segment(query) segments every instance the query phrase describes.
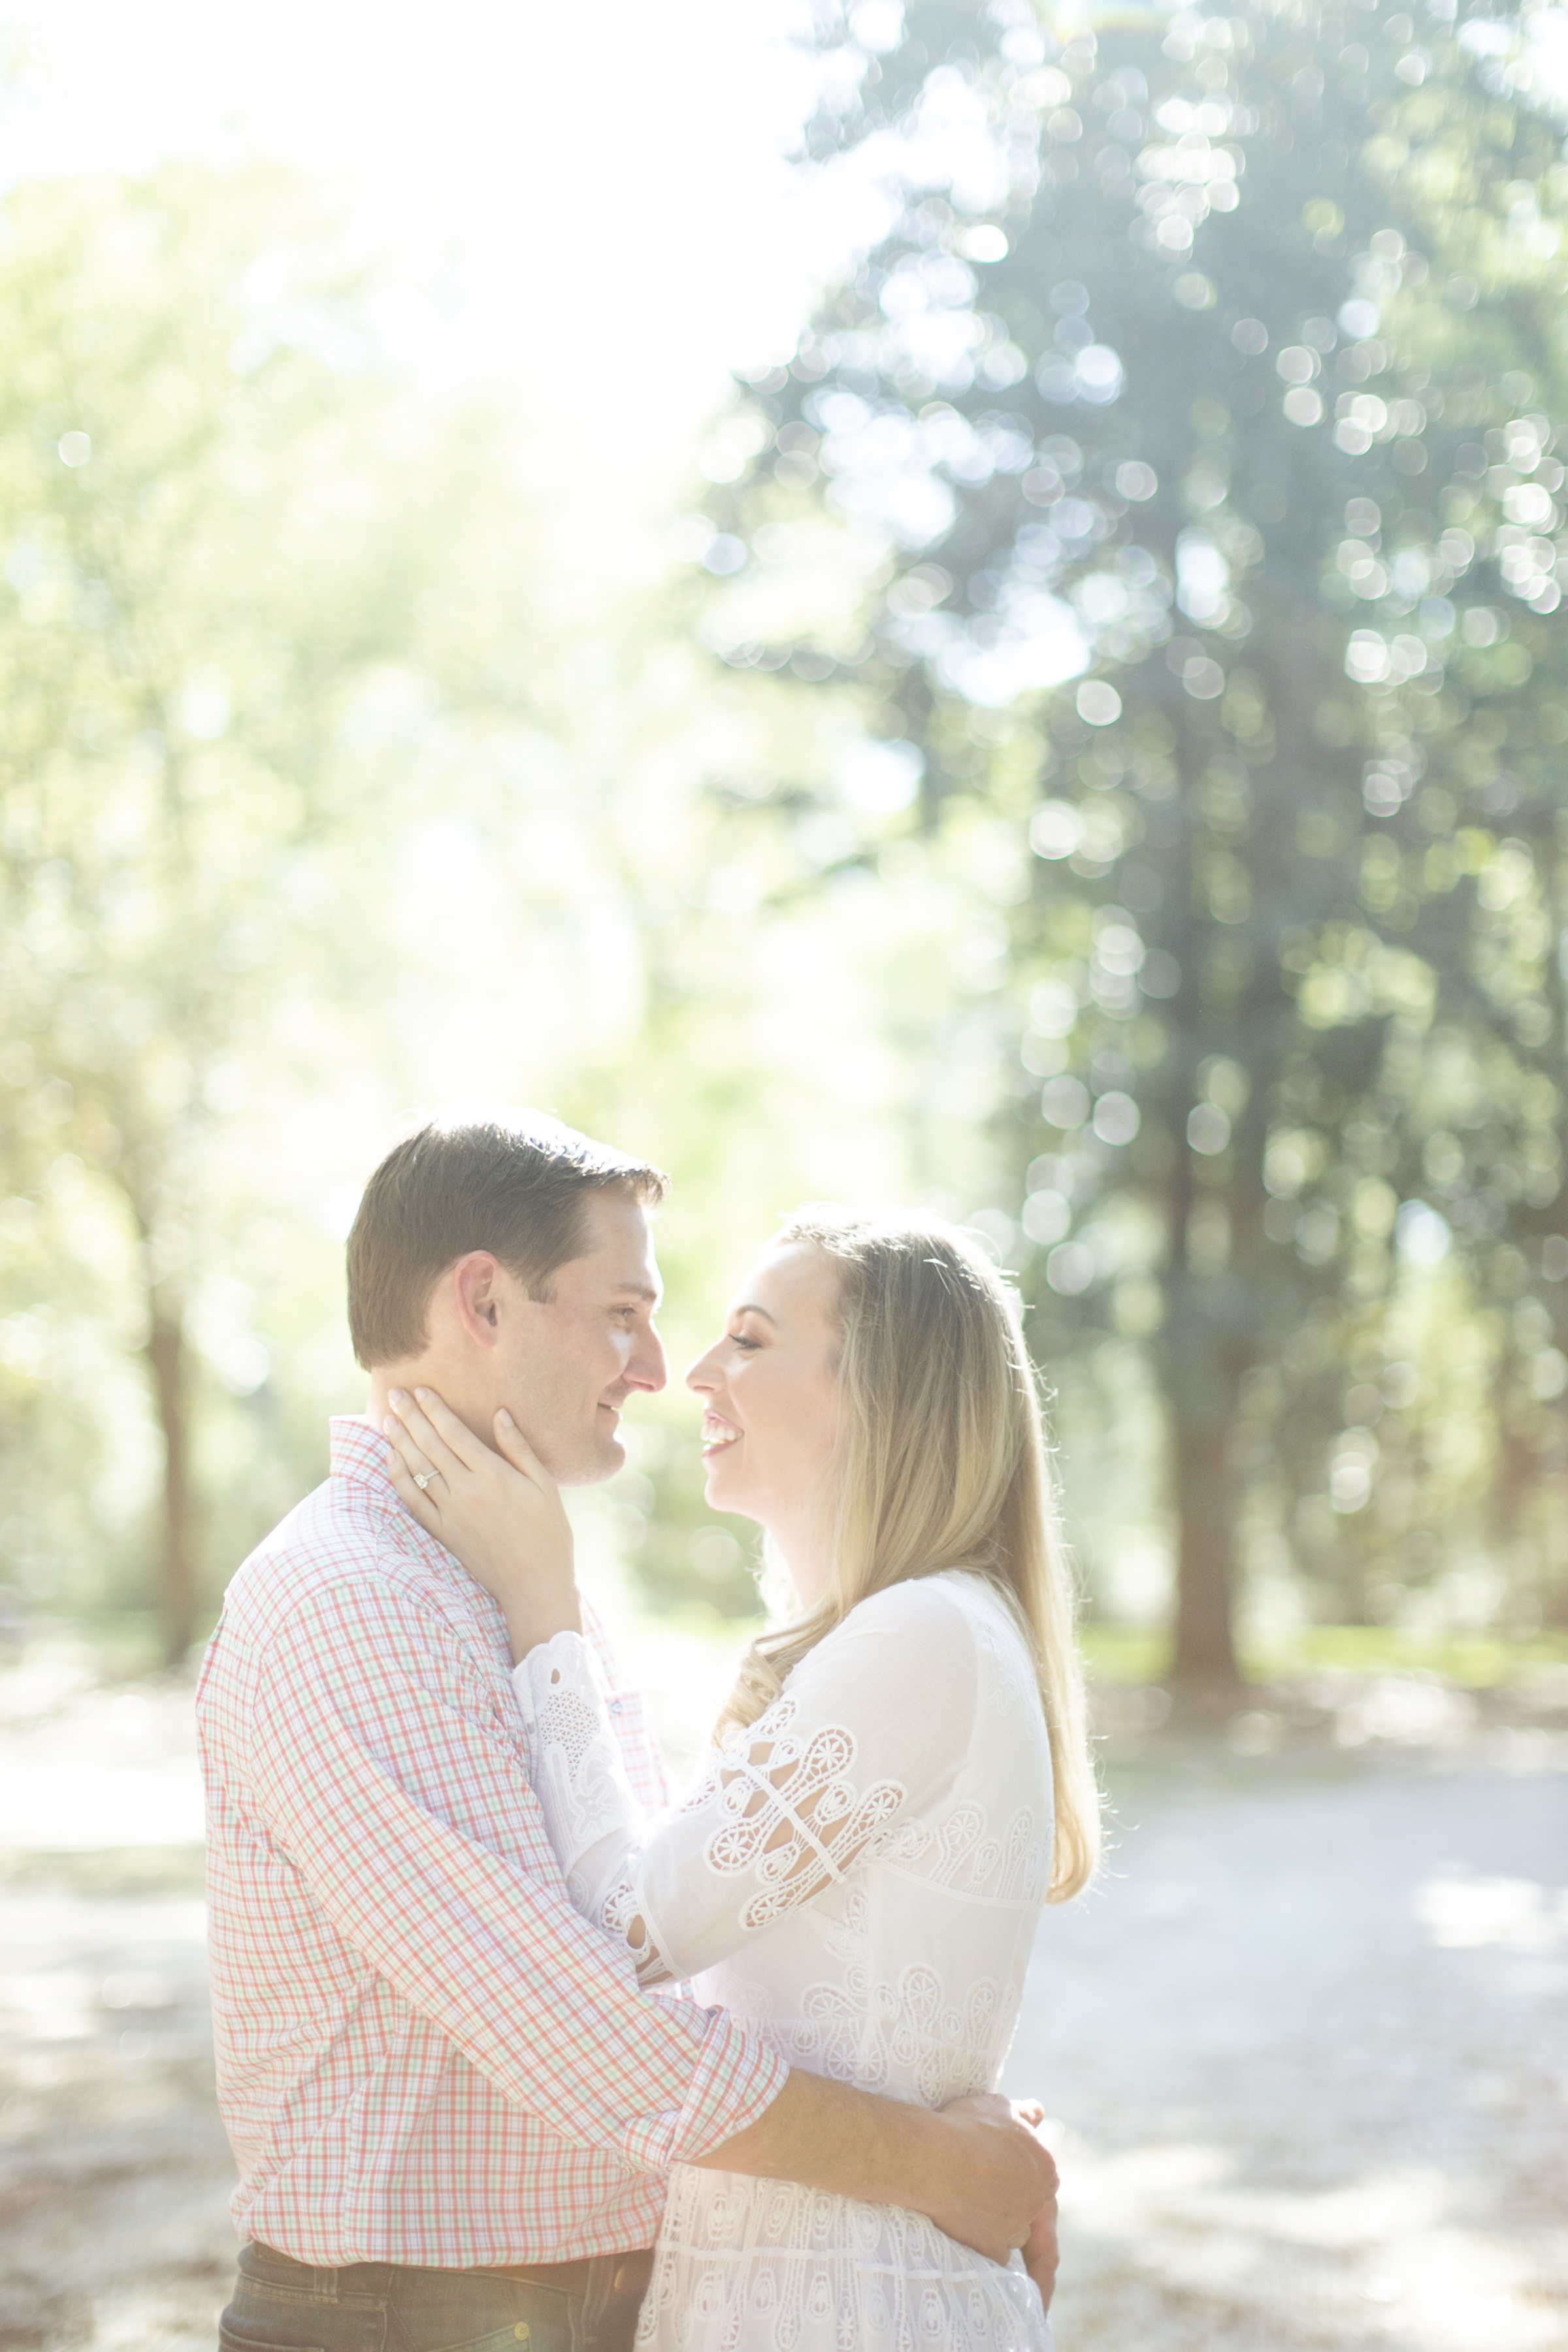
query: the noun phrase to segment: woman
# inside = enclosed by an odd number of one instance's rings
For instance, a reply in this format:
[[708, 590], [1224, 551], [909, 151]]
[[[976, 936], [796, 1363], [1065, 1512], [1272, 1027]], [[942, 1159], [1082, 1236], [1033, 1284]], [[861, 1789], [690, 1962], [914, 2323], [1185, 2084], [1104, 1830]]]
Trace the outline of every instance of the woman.
[[[1038, 1405], [1013, 1296], [967, 1236], [936, 1220], [872, 1218], [813, 1208], [789, 1220], [745, 1283], [721, 1339], [687, 1375], [702, 1402], [708, 1502], [760, 1522], [794, 1591], [796, 1613], [764, 1633], [744, 1658], [701, 1775], [683, 1806], [649, 1822], [626, 1785], [598, 1662], [580, 1634], [569, 1572], [521, 1553], [518, 1485], [474, 1478], [436, 1430], [461, 1430], [434, 1400], [404, 1402], [392, 1469], [400, 1496], [500, 1598], [509, 1619], [538, 1793], [575, 1904], [628, 1945], [645, 1984], [682, 1978], [773, 2041], [793, 2063], [933, 2106], [995, 2084], [1014, 2030], [1040, 1906], [1078, 1893], [1095, 1866], [1099, 1826], [1066, 1575], [1056, 1546]], [[808, 2352], [921, 2344], [1037, 2352], [1051, 2341], [1039, 2294], [1022, 2266], [990, 2263], [913, 2213], [706, 2168], [676, 2167], [638, 2345]], [[499, 1428], [498, 1444], [534, 1488], [549, 1479], [513, 1431]], [[419, 1484], [441, 1477], [439, 1521]]]

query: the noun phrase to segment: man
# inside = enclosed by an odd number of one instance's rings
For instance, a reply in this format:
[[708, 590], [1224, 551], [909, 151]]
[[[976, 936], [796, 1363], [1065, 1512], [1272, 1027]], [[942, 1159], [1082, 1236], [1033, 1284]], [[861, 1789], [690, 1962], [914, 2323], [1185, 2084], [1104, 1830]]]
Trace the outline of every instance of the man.
[[[666, 1381], [649, 1213], [667, 1190], [659, 1171], [549, 1122], [426, 1127], [395, 1148], [372, 1177], [348, 1244], [349, 1314], [357, 1357], [372, 1374], [368, 1417], [333, 1422], [331, 1474], [240, 1569], [207, 1657], [197, 1701], [209, 1811], [211, 1946], [220, 2100], [241, 2172], [235, 2216], [249, 2238], [221, 2338], [230, 2352], [439, 2352], [527, 2341], [539, 2352], [628, 2345], [672, 2161], [713, 2165], [922, 2210], [946, 2231], [999, 2260], [1036, 2225], [1031, 2263], [1049, 2264], [1055, 2168], [1004, 2101], [971, 2098], [934, 2115], [788, 2068], [721, 2011], [638, 1990], [629, 1961], [574, 1910], [533, 1798], [500, 1610], [396, 1498], [382, 1435], [390, 1389], [430, 1385], [487, 1442], [506, 1409], [557, 1481], [591, 1484], [619, 1467], [622, 1405]], [[663, 1801], [662, 1767], [630, 1693], [616, 1707], [627, 1769], [646, 1802]]]

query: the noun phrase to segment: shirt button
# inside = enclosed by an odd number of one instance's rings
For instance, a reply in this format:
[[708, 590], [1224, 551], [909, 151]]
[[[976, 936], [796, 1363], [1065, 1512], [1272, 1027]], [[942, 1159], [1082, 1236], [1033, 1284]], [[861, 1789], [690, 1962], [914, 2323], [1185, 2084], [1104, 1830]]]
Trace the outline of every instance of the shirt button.
[[520, 2342], [528, 2342], [531, 2337], [531, 2329], [529, 2324], [525, 2322], [518, 2322], [514, 2327], [514, 2336]]

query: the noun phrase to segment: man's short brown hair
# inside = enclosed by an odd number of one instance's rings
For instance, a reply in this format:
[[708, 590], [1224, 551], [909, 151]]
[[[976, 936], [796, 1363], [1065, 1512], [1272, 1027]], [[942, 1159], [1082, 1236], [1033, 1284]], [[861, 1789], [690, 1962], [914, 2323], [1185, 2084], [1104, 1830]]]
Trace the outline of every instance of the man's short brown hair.
[[426, 1311], [433, 1286], [447, 1269], [473, 1250], [489, 1251], [537, 1297], [547, 1297], [550, 1276], [584, 1250], [585, 1202], [593, 1193], [616, 1190], [651, 1210], [664, 1200], [669, 1181], [661, 1171], [540, 1115], [524, 1112], [457, 1123], [430, 1122], [399, 1142], [376, 1169], [366, 1188], [347, 1242], [348, 1313], [355, 1358], [365, 1369], [417, 1356], [426, 1344]]

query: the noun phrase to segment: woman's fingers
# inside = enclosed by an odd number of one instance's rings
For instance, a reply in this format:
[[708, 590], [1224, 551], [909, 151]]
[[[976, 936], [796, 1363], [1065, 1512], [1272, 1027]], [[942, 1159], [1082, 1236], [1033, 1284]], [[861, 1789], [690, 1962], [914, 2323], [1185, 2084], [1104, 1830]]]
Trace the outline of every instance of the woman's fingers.
[[434, 1391], [421, 1388], [412, 1394], [394, 1389], [388, 1396], [401, 1424], [394, 1438], [413, 1473], [428, 1472], [446, 1480], [454, 1496], [467, 1475], [482, 1477], [495, 1466], [496, 1454], [545, 1495], [555, 1495], [555, 1483], [504, 1407], [496, 1414], [494, 1451], [476, 1437]]
[[485, 1449], [482, 1443], [445, 1402], [437, 1391], [426, 1387], [419, 1387], [414, 1392], [416, 1406], [421, 1409], [443, 1442], [463, 1465], [471, 1470], [481, 1466]]
[[425, 1491], [443, 1475], [416, 1444], [401, 1423], [389, 1415], [384, 1424], [384, 1431], [401, 1460], [403, 1466], [416, 1486]]
[[465, 1457], [454, 1449], [432, 1421], [424, 1406], [407, 1392], [395, 1388], [388, 1391], [389, 1402], [412, 1442], [431, 1469], [451, 1479], [468, 1466]]
[[401, 1499], [426, 1531], [438, 1536], [440, 1531], [440, 1515], [426, 1491], [422, 1490], [397, 1447], [390, 1446], [386, 1460], [386, 1466], [393, 1484]]
[[488, 1466], [493, 1470], [496, 1452], [514, 1469], [546, 1493], [554, 1491], [554, 1483], [509, 1412], [502, 1407], [495, 1418], [496, 1449], [485, 1446], [449, 1410], [434, 1391], [420, 1389], [412, 1394], [395, 1389], [388, 1395], [399, 1422], [390, 1433], [414, 1472], [427, 1471], [445, 1478], [455, 1494], [465, 1472], [482, 1476]]
[[495, 1414], [496, 1447], [513, 1465], [534, 1483], [548, 1490], [555, 1484], [510, 1412], [504, 1407]]

